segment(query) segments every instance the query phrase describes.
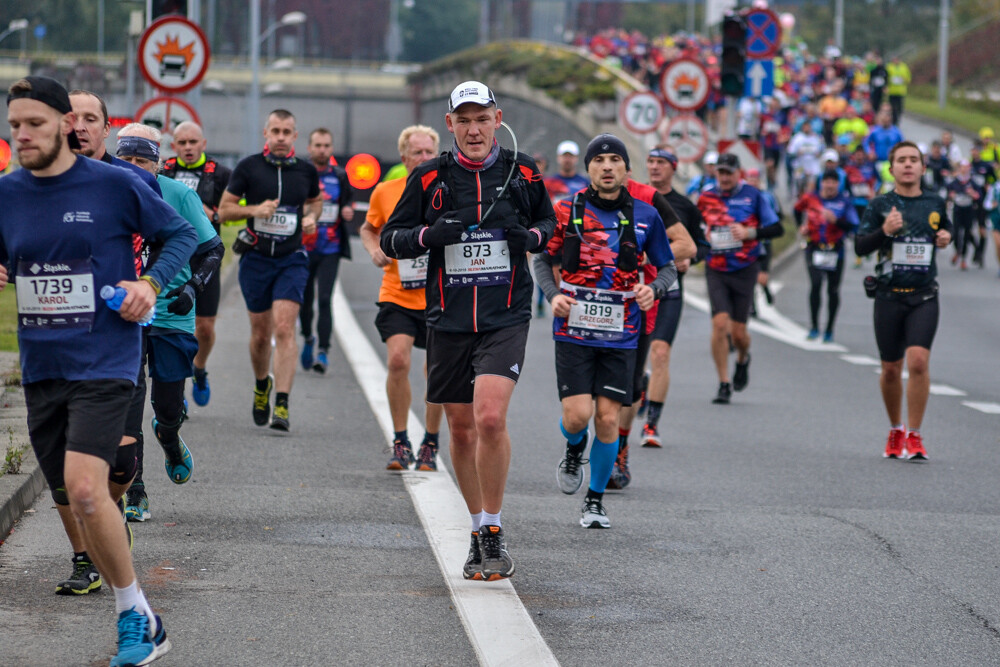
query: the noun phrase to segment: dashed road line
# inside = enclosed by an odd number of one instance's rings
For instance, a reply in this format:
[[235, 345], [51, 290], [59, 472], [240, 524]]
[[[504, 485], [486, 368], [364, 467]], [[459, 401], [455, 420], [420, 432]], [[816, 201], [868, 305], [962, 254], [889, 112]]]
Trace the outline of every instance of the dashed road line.
[[962, 401], [962, 405], [987, 414], [1000, 414], [1000, 403], [984, 402]]

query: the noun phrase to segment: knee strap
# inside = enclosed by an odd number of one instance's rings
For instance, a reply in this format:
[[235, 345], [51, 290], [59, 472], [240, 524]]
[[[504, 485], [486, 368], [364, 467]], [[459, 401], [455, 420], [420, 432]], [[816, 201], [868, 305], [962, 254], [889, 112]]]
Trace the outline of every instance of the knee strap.
[[130, 482], [135, 475], [137, 468], [137, 443], [133, 443], [119, 446], [117, 450], [115, 463], [111, 468], [109, 472], [109, 480], [114, 483], [119, 484], [126, 484]]
[[61, 487], [59, 488], [51, 490], [51, 495], [54, 501], [58, 505], [67, 506], [70, 504], [67, 493], [65, 487]]

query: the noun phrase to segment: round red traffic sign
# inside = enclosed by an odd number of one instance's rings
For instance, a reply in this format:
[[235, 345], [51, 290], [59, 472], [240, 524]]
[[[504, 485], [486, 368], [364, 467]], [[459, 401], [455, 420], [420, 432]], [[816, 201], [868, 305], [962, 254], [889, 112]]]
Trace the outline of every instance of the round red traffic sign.
[[185, 121], [192, 121], [200, 125], [201, 121], [196, 112], [187, 102], [178, 98], [164, 96], [151, 99], [141, 106], [135, 115], [136, 122], [152, 126], [159, 130], [165, 135], [170, 135], [179, 123]]
[[781, 23], [777, 14], [768, 8], [756, 8], [748, 12], [745, 16], [745, 20], [747, 27], [746, 54], [748, 59], [766, 60], [775, 57], [780, 50], [781, 45], [782, 29]]
[[672, 107], [681, 111], [693, 111], [704, 105], [707, 100], [710, 90], [710, 82], [708, 74], [702, 64], [692, 59], [677, 59], [666, 68], [661, 76], [661, 90], [665, 100]]
[[637, 91], [632, 93], [623, 100], [620, 110], [620, 119], [623, 126], [630, 131], [637, 134], [644, 134], [654, 131], [660, 123], [663, 117], [663, 110], [660, 98], [650, 91]]
[[142, 76], [153, 86], [167, 92], [180, 93], [191, 89], [199, 83], [207, 71], [211, 56], [208, 40], [198, 25], [182, 16], [170, 15], [159, 19], [151, 24], [141, 36], [138, 48], [138, 64]]
[[684, 162], [695, 162], [701, 158], [707, 150], [709, 139], [709, 134], [707, 128], [699, 118], [692, 114], [680, 114], [669, 120], [662, 137], [663, 141], [672, 147], [679, 161]]

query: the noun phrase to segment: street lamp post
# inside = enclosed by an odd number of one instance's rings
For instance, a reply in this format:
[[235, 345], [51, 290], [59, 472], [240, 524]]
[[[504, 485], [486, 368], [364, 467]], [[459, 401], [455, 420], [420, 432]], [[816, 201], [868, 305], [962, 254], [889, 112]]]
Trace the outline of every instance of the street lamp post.
[[252, 76], [248, 99], [249, 128], [245, 140], [244, 153], [248, 155], [254, 152], [255, 142], [254, 138], [259, 120], [261, 91], [260, 86], [260, 48], [262, 43], [278, 29], [284, 26], [303, 24], [306, 20], [306, 15], [300, 11], [294, 11], [283, 15], [279, 21], [271, 25], [262, 34], [261, 29], [261, 0], [252, 0], [250, 4], [250, 23], [249, 27], [250, 57]]
[[7, 29], [0, 33], [0, 42], [11, 34], [22, 31], [26, 31], [29, 25], [28, 19], [21, 18], [23, 19], [15, 19], [10, 22]]

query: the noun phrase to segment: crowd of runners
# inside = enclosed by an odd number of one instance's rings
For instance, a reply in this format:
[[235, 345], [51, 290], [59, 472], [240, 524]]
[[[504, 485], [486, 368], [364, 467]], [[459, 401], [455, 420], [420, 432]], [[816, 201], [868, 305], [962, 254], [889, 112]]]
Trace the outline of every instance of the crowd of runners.
[[[470, 516], [470, 545], [462, 576], [475, 580], [504, 579], [516, 571], [503, 528], [502, 509], [511, 453], [507, 408], [522, 372], [532, 316], [550, 311], [560, 417], [549, 438], [566, 444], [553, 454], [554, 489], [573, 495], [588, 483], [578, 522], [585, 528], [611, 528], [604, 492], [629, 486], [629, 435], [639, 415], [642, 447], [662, 447], [658, 426], [670, 386], [670, 361], [691, 267], [702, 263], [711, 310], [709, 345], [719, 383], [711, 402], [723, 406], [751, 385], [750, 320], [757, 285], [766, 286], [771, 241], [786, 232], [773, 186], [781, 155], [772, 153], [766, 172], [745, 168], [731, 152], [705, 158], [702, 175], [681, 191], [674, 181], [679, 160], [666, 143], [634, 156], [614, 134], [595, 135], [585, 146], [563, 140], [549, 175], [544, 161], [500, 146], [503, 111], [491, 88], [477, 80], [458, 84], [442, 110], [452, 147], [440, 153], [441, 136], [423, 124], [402, 128], [397, 146], [406, 176], [378, 184], [362, 223], [345, 173], [333, 159], [333, 133], [322, 127], [309, 131], [306, 156], [296, 156], [297, 122], [291, 110], [274, 109], [263, 127], [264, 148], [229, 170], [206, 154], [207, 140], [198, 124], [186, 122], [174, 129], [170, 160], [161, 160], [161, 134], [136, 123], [119, 130], [115, 157], [104, 150], [111, 123], [100, 96], [33, 75], [10, 86], [7, 113], [21, 169], [0, 180], [0, 288], [14, 282], [30, 438], [73, 551], [71, 576], [56, 585], [58, 594], [83, 595], [110, 584], [117, 604], [119, 648], [112, 665], [145, 665], [169, 650], [166, 630], [139, 587], [131, 561], [132, 526], [153, 513], [144, 482], [143, 414], [149, 375], [153, 430], [170, 481], [181, 485], [192, 479], [195, 455], [179, 433], [186, 418], [185, 382], [192, 377], [192, 399], [201, 407], [211, 403], [208, 367], [220, 297], [219, 270], [224, 251], [239, 255], [238, 279], [250, 323], [249, 355], [255, 382], [247, 391], [248, 423], [294, 435], [290, 398], [296, 371], [325, 373], [333, 326], [331, 300], [341, 258], [350, 258], [352, 221], [373, 264], [383, 270], [375, 325], [387, 349], [386, 392], [395, 434], [387, 470], [437, 472], [442, 420], [447, 419], [449, 459]], [[966, 163], [946, 136], [926, 149], [902, 138], [886, 105], [874, 130], [844, 132], [805, 111], [788, 140], [796, 217], [810, 278], [811, 339], [820, 337], [821, 284], [827, 283], [828, 315], [822, 338], [832, 342], [848, 238], [858, 255], [878, 258], [865, 288], [874, 300], [874, 328], [882, 364], [880, 384], [890, 426], [885, 457], [927, 461], [920, 429], [929, 389], [928, 361], [938, 319], [938, 251], [962, 236], [952, 262], [965, 269], [965, 249], [985, 252], [985, 225], [1000, 198], [988, 128]], [[405, 425], [413, 397], [408, 379], [414, 347], [426, 349], [425, 433], [415, 448]], [[219, 225], [246, 221], [230, 249], [223, 249]], [[648, 184], [631, 178], [635, 160], [645, 161]], [[764, 114], [753, 133], [769, 127]]]

